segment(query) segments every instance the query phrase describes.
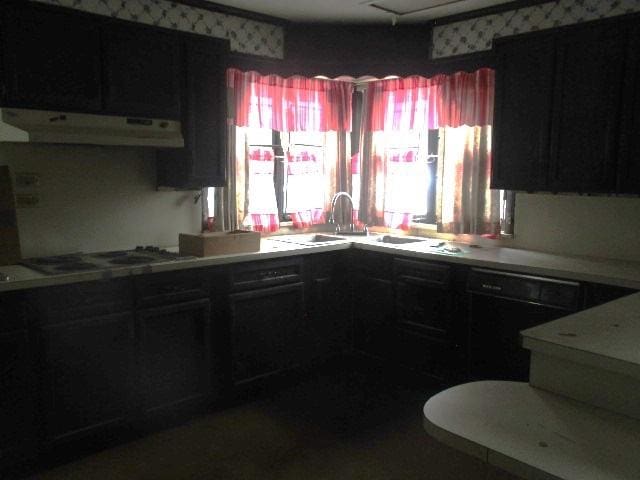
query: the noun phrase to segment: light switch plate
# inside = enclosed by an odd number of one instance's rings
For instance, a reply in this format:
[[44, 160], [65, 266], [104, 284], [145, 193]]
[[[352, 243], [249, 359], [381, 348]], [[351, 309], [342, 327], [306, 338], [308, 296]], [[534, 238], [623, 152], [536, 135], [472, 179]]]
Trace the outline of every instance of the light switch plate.
[[39, 205], [40, 199], [38, 195], [34, 194], [16, 194], [15, 196], [16, 204], [16, 208], [30, 208], [35, 207]]
[[15, 184], [16, 188], [29, 188], [38, 187], [40, 184], [40, 175], [36, 173], [26, 172], [16, 172], [15, 177]]

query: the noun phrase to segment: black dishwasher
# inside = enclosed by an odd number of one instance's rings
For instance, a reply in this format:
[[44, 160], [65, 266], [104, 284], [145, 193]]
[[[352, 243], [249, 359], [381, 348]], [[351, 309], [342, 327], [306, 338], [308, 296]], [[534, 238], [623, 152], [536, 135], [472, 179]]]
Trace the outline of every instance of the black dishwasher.
[[578, 310], [581, 298], [581, 289], [579, 283], [567, 281], [484, 269], [472, 269], [469, 274], [467, 284], [469, 299], [470, 328], [469, 349], [469, 372], [472, 380], [490, 379], [527, 381], [529, 374], [529, 352], [521, 346], [520, 331], [567, 315]]

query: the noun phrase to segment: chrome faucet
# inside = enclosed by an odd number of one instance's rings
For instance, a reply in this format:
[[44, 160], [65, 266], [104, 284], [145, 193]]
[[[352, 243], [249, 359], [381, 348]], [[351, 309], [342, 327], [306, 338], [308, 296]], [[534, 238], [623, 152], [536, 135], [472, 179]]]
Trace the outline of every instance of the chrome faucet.
[[[336, 193], [333, 197], [331, 201], [331, 213], [328, 222], [330, 224], [336, 223], [335, 218], [335, 213], [337, 202], [340, 197], [345, 196], [349, 201], [351, 205], [351, 217], [353, 217], [354, 204], [351, 195], [347, 192], [341, 191]], [[362, 232], [355, 232], [354, 228], [353, 219], [349, 224], [349, 230], [345, 232], [341, 230], [340, 224], [337, 223], [335, 231], [337, 233], [358, 233], [366, 235], [368, 234], [368, 229], [366, 224]]]

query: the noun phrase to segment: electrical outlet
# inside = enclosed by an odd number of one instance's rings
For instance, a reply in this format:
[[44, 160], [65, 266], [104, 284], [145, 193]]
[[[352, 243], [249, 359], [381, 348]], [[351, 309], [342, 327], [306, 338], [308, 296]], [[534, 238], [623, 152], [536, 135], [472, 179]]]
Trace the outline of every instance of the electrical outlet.
[[17, 172], [15, 175], [15, 184], [16, 188], [29, 188], [38, 187], [40, 184], [40, 175], [36, 173], [24, 172]]
[[35, 207], [39, 205], [40, 199], [38, 195], [34, 194], [15, 194], [16, 204], [16, 208], [30, 208]]

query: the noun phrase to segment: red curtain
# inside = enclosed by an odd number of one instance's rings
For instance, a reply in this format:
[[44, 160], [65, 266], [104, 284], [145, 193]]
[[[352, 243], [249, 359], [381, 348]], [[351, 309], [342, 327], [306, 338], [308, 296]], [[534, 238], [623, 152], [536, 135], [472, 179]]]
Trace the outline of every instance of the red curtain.
[[284, 78], [274, 75], [261, 75], [255, 71], [243, 72], [236, 69], [227, 69], [227, 86], [231, 91], [231, 115], [236, 126], [248, 126], [271, 129], [283, 132], [306, 131], [324, 132], [329, 131], [351, 131], [351, 101], [353, 86], [350, 82], [312, 78], [296, 77]]
[[368, 115], [364, 120], [365, 131], [416, 130], [434, 129], [442, 127], [458, 127], [464, 125], [476, 126], [491, 125], [493, 116], [494, 90], [494, 69], [484, 68], [470, 73], [461, 71], [451, 75], [440, 75], [430, 78], [415, 76], [404, 78], [373, 81], [367, 88]]

